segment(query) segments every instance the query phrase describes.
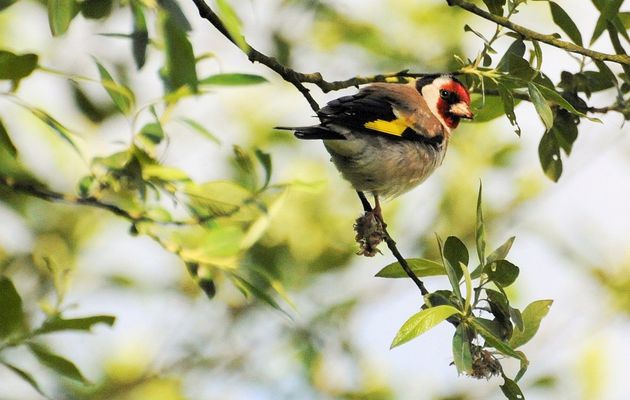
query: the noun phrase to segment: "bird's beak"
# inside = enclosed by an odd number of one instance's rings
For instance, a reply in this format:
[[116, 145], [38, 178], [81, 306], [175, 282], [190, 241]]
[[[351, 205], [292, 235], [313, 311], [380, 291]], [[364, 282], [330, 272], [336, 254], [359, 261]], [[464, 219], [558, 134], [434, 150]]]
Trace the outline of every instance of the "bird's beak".
[[473, 114], [470, 109], [470, 106], [466, 103], [462, 101], [454, 104], [450, 107], [450, 112], [455, 115], [461, 118], [469, 119], [473, 119]]

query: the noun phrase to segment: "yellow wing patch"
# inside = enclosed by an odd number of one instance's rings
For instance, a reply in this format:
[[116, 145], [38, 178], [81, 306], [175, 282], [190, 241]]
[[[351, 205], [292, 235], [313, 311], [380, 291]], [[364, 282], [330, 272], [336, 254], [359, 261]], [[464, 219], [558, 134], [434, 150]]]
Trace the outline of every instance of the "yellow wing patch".
[[373, 130], [387, 134], [397, 136], [402, 136], [403, 132], [409, 127], [408, 123], [402, 118], [398, 118], [391, 121], [381, 120], [377, 120], [368, 122], [364, 124], [364, 127]]

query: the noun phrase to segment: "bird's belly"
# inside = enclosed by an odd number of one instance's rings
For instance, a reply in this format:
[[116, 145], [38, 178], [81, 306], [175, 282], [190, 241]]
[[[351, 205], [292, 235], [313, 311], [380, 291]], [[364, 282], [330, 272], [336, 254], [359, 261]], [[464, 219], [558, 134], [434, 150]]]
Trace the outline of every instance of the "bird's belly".
[[382, 198], [395, 197], [413, 188], [421, 183], [441, 164], [445, 151], [444, 144], [438, 148], [423, 143], [368, 136], [346, 140], [333, 140], [325, 141], [325, 145], [332, 158], [333, 162], [344, 178], [350, 182], [356, 190], [370, 192], [377, 194]]

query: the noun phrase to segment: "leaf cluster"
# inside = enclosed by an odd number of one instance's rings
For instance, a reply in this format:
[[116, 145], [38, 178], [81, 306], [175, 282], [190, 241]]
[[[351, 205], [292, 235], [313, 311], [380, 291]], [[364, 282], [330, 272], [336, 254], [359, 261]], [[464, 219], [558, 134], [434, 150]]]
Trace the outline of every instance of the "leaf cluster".
[[[505, 380], [501, 388], [508, 399], [524, 399], [517, 383], [527, 370], [528, 362], [526, 355], [519, 348], [533, 338], [552, 304], [552, 300], [538, 300], [531, 303], [522, 311], [512, 305], [505, 289], [515, 283], [520, 271], [519, 267], [506, 259], [514, 241], [514, 236], [486, 256], [485, 226], [483, 218], [481, 191], [480, 187], [477, 205], [476, 232], [476, 250], [479, 263], [475, 266], [471, 262], [468, 250], [462, 241], [453, 235], [443, 241], [438, 237], [438, 246], [442, 256], [440, 261], [421, 259], [407, 259], [408, 263], [417, 277], [446, 276], [451, 286], [451, 290], [437, 290], [424, 296], [424, 305], [401, 326], [391, 345], [392, 349], [421, 335], [446, 320], [455, 327], [452, 345], [453, 361], [458, 373], [477, 378], [489, 378], [498, 374]], [[375, 276], [387, 278], [407, 278], [398, 261], [385, 267]], [[521, 367], [514, 379], [507, 377], [501, 363], [503, 357], [515, 358], [520, 362]]]

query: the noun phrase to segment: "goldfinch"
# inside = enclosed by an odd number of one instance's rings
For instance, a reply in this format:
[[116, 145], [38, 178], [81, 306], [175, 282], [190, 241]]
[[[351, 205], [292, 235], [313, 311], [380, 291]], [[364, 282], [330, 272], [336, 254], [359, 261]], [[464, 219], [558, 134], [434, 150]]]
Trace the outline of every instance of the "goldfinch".
[[359, 192], [371, 192], [375, 199], [375, 209], [380, 214], [380, 199], [393, 198], [406, 192], [423, 182], [443, 161], [451, 132], [456, 128], [462, 118], [471, 119], [473, 115], [470, 109], [470, 96], [465, 86], [451, 75], [433, 75], [418, 79], [407, 84], [377, 83], [362, 88], [358, 93], [333, 100], [317, 112], [321, 124], [306, 127], [278, 128], [293, 130], [296, 137], [302, 139], [322, 139], [332, 161], [345, 179]]

